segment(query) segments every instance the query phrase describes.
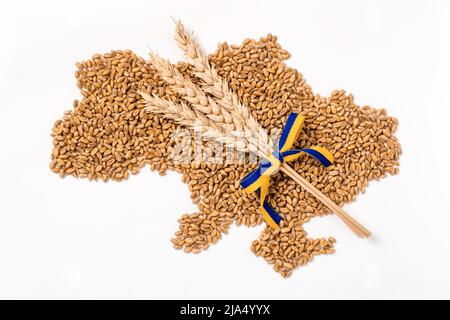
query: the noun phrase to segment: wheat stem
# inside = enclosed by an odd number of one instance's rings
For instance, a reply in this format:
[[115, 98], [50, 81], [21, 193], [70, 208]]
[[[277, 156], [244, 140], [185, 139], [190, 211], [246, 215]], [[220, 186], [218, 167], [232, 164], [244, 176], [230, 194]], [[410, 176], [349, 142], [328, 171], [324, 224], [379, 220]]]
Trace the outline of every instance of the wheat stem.
[[[247, 107], [240, 102], [237, 94], [230, 89], [226, 81], [220, 77], [215, 69], [210, 63], [207, 57], [202, 51], [199, 45], [194, 39], [192, 35], [187, 33], [182, 23], [177, 20], [175, 39], [179, 47], [183, 50], [188, 62], [194, 69], [194, 74], [202, 80], [202, 89], [207, 92], [213, 95], [218, 105], [231, 114], [240, 116], [244, 124], [244, 128], [258, 134], [260, 141], [259, 149], [262, 154], [269, 154], [273, 150], [268, 147], [273, 145], [266, 132], [262, 127], [250, 113]], [[316, 188], [310, 184], [297, 173], [287, 164], [283, 163], [281, 169], [326, 206], [333, 211], [360, 237], [370, 237], [370, 232], [344, 211]]]

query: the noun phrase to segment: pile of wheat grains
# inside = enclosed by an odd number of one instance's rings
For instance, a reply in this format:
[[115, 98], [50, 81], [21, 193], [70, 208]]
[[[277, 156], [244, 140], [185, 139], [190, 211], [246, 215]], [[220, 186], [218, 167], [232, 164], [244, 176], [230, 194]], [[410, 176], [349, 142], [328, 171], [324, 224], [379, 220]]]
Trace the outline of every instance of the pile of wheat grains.
[[[188, 184], [193, 200], [198, 206], [198, 213], [181, 215], [179, 229], [172, 240], [175, 248], [196, 254], [219, 240], [233, 222], [239, 225], [253, 226], [263, 223], [256, 195], [246, 195], [239, 186], [240, 180], [256, 165], [218, 164], [181, 164], [166, 156], [173, 151], [175, 141], [172, 137], [173, 132], [180, 129], [170, 121], [143, 111], [145, 103], [135, 91], [139, 89], [171, 99], [178, 99], [156, 75], [151, 63], [129, 51], [125, 50], [94, 56], [89, 60], [77, 64], [76, 79], [82, 98], [74, 101], [73, 110], [66, 111], [62, 119], [56, 121], [52, 133], [54, 147], [50, 169], [63, 177], [67, 175], [95, 180], [122, 180], [128, 178], [129, 173], [136, 174], [147, 164], [162, 175], [168, 170], [174, 170], [182, 174], [182, 180]], [[293, 168], [320, 190], [338, 204], [354, 200], [357, 194], [364, 191], [369, 181], [397, 173], [401, 148], [394, 134], [398, 120], [387, 115], [385, 110], [355, 106], [352, 96], [342, 91], [334, 91], [329, 98], [315, 95], [298, 71], [285, 65], [283, 61], [289, 57], [289, 53], [280, 47], [275, 36], [270, 35], [257, 41], [248, 38], [240, 46], [221, 44], [209, 58], [222, 77], [226, 78], [255, 116], [266, 129], [280, 131], [290, 111], [301, 112], [307, 119], [297, 143], [297, 148], [317, 144], [327, 148], [334, 153], [335, 164], [326, 169], [307, 156], [292, 163]], [[314, 256], [334, 252], [334, 238], [310, 239], [301, 226], [311, 218], [329, 213], [325, 207], [288, 177], [278, 173], [272, 180], [268, 201], [284, 218], [278, 231], [266, 226], [257, 240], [250, 247], [256, 255], [264, 258], [275, 270], [286, 278], [294, 269], [311, 261]], [[186, 64], [178, 63], [178, 68], [187, 76], [192, 77]]]

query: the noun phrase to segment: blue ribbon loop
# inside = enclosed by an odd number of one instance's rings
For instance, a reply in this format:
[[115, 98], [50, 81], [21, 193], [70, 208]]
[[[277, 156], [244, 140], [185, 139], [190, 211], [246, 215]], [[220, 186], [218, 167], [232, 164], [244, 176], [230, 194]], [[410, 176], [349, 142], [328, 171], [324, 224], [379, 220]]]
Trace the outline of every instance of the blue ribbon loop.
[[291, 149], [300, 134], [304, 121], [304, 117], [296, 113], [291, 113], [288, 117], [285, 127], [283, 128], [282, 133], [275, 151], [259, 164], [257, 168], [245, 176], [241, 182], [241, 187], [248, 193], [257, 192], [260, 198], [260, 211], [267, 224], [273, 228], [277, 228], [282, 219], [280, 215], [270, 206], [266, 200], [270, 183], [270, 176], [277, 171], [280, 166], [285, 162], [295, 161], [303, 152], [313, 157], [326, 167], [330, 166], [334, 160], [332, 154], [327, 150], [318, 146], [314, 146], [310, 148], [298, 149]]

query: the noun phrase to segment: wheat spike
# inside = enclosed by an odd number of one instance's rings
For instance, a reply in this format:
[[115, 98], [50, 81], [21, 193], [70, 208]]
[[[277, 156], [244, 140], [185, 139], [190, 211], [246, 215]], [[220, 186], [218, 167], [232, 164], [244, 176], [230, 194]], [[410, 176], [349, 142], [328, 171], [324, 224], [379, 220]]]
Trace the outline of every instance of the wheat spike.
[[152, 52], [150, 55], [154, 66], [163, 80], [167, 83], [188, 102], [193, 108], [212, 120], [218, 123], [221, 123], [226, 130], [239, 130], [240, 128], [232, 120], [230, 113], [221, 109], [212, 98], [208, 97], [200, 88], [189, 79], [185, 78], [169, 61]]
[[221, 143], [230, 149], [248, 153], [258, 152], [255, 147], [256, 142], [247, 140], [242, 137], [239, 132], [231, 131], [226, 131], [220, 126], [199, 112], [196, 112], [190, 108], [184, 103], [176, 103], [172, 101], [166, 100], [155, 95], [150, 95], [144, 92], [138, 92], [146, 102], [145, 112], [146, 111], [150, 113], [159, 114], [168, 119], [172, 120], [184, 127], [194, 130], [201, 131], [201, 138], [206, 141], [211, 140], [211, 139]]
[[222, 133], [227, 137], [239, 138], [244, 143], [250, 146], [251, 149], [258, 148], [260, 155], [267, 154], [268, 146], [262, 143], [259, 132], [250, 129], [240, 116], [229, 112], [215, 102], [213, 98], [207, 96], [205, 92], [197, 85], [193, 83], [190, 79], [184, 77], [168, 60], [161, 57], [155, 53], [150, 53], [151, 58], [154, 66], [163, 80], [170, 85], [175, 92], [179, 93], [186, 102], [188, 102], [195, 114], [205, 117], [211, 121], [211, 125], [205, 124], [206, 128], [211, 126], [220, 127]]
[[183, 51], [188, 62], [194, 69], [194, 74], [202, 80], [202, 90], [209, 93], [214, 96], [217, 103], [224, 110], [228, 112], [235, 118], [243, 122], [244, 130], [251, 130], [256, 137], [260, 140], [260, 147], [262, 151], [269, 152], [273, 152], [273, 142], [268, 136], [267, 132], [251, 114], [247, 107], [241, 103], [236, 93], [229, 88], [227, 81], [220, 77], [215, 69], [210, 63], [208, 57], [203, 52], [200, 47], [191, 34], [187, 33], [181, 21], [176, 21], [176, 32], [174, 37], [178, 45]]

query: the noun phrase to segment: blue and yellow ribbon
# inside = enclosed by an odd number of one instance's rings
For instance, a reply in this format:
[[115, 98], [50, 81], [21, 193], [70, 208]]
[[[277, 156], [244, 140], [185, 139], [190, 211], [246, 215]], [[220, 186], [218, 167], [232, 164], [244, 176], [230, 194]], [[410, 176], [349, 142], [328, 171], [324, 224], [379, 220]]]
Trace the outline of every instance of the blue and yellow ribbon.
[[241, 186], [247, 193], [258, 192], [260, 199], [260, 211], [267, 224], [273, 228], [277, 228], [282, 218], [265, 200], [267, 196], [270, 182], [270, 176], [277, 171], [283, 162], [289, 162], [297, 159], [303, 152], [315, 158], [323, 165], [327, 167], [333, 163], [334, 159], [331, 153], [327, 150], [318, 146], [314, 146], [310, 148], [300, 149], [291, 149], [293, 145], [298, 138], [304, 122], [304, 118], [300, 115], [295, 113], [291, 113], [288, 118], [285, 127], [284, 127], [276, 149], [268, 158], [260, 163], [256, 169], [245, 176], [241, 182]]

